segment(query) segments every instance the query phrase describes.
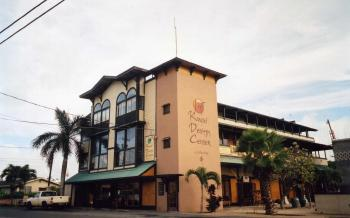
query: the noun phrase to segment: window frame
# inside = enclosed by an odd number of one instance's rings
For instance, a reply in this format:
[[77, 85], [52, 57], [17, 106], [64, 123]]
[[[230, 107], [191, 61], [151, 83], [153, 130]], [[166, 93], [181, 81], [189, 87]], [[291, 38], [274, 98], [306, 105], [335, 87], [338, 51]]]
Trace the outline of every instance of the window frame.
[[[107, 100], [104, 100], [101, 106], [101, 119], [100, 123], [102, 123], [109, 122], [110, 118], [110, 103], [109, 99], [105, 99]], [[103, 113], [108, 110], [108, 119], [104, 120], [103, 119]], [[104, 108], [104, 106], [108, 101], [108, 106]]]
[[[126, 98], [126, 114], [134, 111], [137, 110], [138, 106], [137, 108], [137, 93], [135, 88], [130, 88], [127, 93]], [[129, 110], [129, 106], [128, 108], [129, 102], [131, 102], [131, 107], [132, 107], [130, 111]], [[133, 91], [134, 92], [130, 97], [129, 94]], [[134, 103], [133, 101], [134, 99]]]
[[[107, 134], [103, 134], [105, 135], [100, 135], [95, 137], [92, 141], [91, 146], [90, 164], [90, 170], [94, 170], [107, 169], [108, 167], [108, 149], [109, 135]], [[107, 145], [106, 150], [103, 154], [101, 151], [101, 148], [103, 144], [102, 141], [103, 141], [102, 139], [103, 137], [107, 137]], [[104, 167], [100, 167], [100, 162], [101, 156], [105, 156], [107, 157], [106, 166]], [[97, 157], [97, 168], [94, 168], [95, 163], [93, 164], [92, 160]], [[97, 139], [99, 142], [98, 149], [98, 153], [95, 151], [94, 151], [96, 147], [95, 147]]]
[[[118, 130], [115, 134], [114, 156], [114, 167], [122, 167], [134, 165], [136, 164], [136, 157], [137, 137], [137, 126], [132, 126], [134, 127], [130, 127]], [[129, 147], [128, 140], [128, 130], [132, 130], [130, 129], [134, 129], [134, 142], [133, 147]], [[131, 163], [126, 164], [126, 155], [128, 151], [130, 151], [132, 150], [134, 151], [133, 158], [133, 162]], [[118, 138], [118, 133], [119, 133], [122, 132], [124, 139], [123, 144], [123, 148], [121, 149], [117, 146]], [[119, 164], [120, 160], [119, 159], [120, 152], [123, 152], [123, 159], [121, 164]]]
[[[102, 110], [102, 106], [101, 103], [98, 103], [94, 105], [93, 114], [93, 118], [92, 116], [93, 123], [94, 125], [99, 124], [101, 123], [102, 113], [101, 114]], [[99, 119], [95, 119], [97, 116], [98, 114]], [[99, 109], [96, 109], [97, 106], [99, 106]], [[96, 122], [97, 121], [99, 122]]]
[[[117, 115], [116, 117], [122, 116], [126, 114], [126, 94], [123, 92], [121, 92], [117, 97], [116, 104], [117, 108], [116, 106], [116, 115]], [[119, 114], [120, 112], [120, 105], [123, 104], [124, 104], [124, 110], [123, 114]], [[120, 100], [117, 100], [122, 96], [124, 96], [124, 98]]]

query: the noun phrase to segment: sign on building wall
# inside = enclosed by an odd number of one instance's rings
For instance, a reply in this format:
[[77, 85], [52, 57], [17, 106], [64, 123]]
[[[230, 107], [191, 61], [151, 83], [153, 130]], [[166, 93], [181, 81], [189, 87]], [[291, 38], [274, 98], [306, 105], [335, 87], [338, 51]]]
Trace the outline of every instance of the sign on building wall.
[[148, 135], [150, 136], [145, 136], [145, 140], [144, 153], [144, 161], [151, 161], [155, 159], [154, 156], [155, 158], [155, 152], [154, 145], [155, 147], [154, 139], [154, 135]]

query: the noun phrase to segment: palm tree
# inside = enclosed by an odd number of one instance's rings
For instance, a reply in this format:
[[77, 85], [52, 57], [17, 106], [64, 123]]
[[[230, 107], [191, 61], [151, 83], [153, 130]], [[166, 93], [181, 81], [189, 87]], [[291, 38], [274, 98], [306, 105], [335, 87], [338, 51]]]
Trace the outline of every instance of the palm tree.
[[[80, 127], [79, 123], [81, 119], [79, 116], [75, 117], [72, 120], [69, 116], [65, 111], [57, 108], [55, 111], [55, 117], [58, 122], [59, 132], [47, 132], [40, 135], [34, 139], [32, 144], [34, 148], [41, 148], [41, 155], [46, 158], [48, 166], [52, 169], [52, 164], [54, 157], [58, 152], [62, 152], [63, 157], [61, 173], [61, 182], [60, 193], [63, 194], [64, 192], [64, 186], [67, 167], [68, 157], [73, 151], [78, 159], [81, 152], [81, 146], [80, 141], [75, 137], [80, 134]], [[51, 169], [50, 174], [51, 176]]]
[[284, 142], [284, 138], [279, 136], [274, 132], [268, 133], [267, 130], [250, 129], [243, 132], [243, 133], [239, 140], [237, 151], [240, 152], [244, 152], [244, 161], [247, 166], [251, 169], [256, 177], [260, 179], [261, 185], [261, 192], [263, 201], [265, 205], [265, 214], [273, 214], [274, 212], [273, 203], [271, 197], [271, 189], [270, 182], [274, 173], [282, 166], [287, 156], [282, 144]]
[[34, 169], [30, 169], [28, 164], [23, 166], [24, 167], [19, 166], [15, 166], [11, 164], [6, 168], [5, 168], [0, 176], [2, 179], [5, 178], [5, 181], [10, 184], [11, 203], [12, 205], [12, 202], [13, 194], [17, 187], [22, 188], [23, 188], [24, 184], [29, 180], [34, 179], [38, 176], [36, 176], [36, 172]]
[[219, 176], [216, 172], [212, 171], [207, 172], [206, 168], [202, 167], [198, 167], [196, 170], [190, 169], [187, 172], [185, 176], [185, 180], [188, 182], [189, 182], [189, 178], [191, 175], [195, 175], [198, 179], [200, 181], [201, 187], [201, 200], [200, 209], [202, 213], [203, 211], [203, 192], [204, 188], [208, 189], [208, 184], [209, 180], [212, 180], [218, 185], [222, 184]]

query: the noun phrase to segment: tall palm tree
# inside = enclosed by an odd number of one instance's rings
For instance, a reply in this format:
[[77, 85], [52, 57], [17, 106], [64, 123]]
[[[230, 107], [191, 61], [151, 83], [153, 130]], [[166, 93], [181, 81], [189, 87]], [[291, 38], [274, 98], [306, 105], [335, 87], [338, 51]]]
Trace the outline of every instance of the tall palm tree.
[[251, 169], [256, 177], [260, 179], [261, 187], [261, 192], [263, 201], [265, 205], [265, 214], [273, 214], [274, 210], [273, 203], [271, 197], [271, 189], [270, 182], [274, 173], [282, 166], [284, 162], [287, 157], [287, 153], [283, 147], [284, 138], [279, 136], [274, 132], [269, 133], [267, 130], [250, 129], [243, 132], [243, 133], [239, 140], [237, 151], [240, 152], [244, 152], [244, 161], [247, 166]]
[[207, 172], [206, 168], [202, 167], [198, 167], [196, 170], [190, 169], [187, 172], [185, 176], [185, 180], [188, 182], [189, 182], [189, 178], [191, 175], [195, 175], [198, 179], [200, 181], [201, 187], [201, 200], [200, 209], [202, 213], [203, 211], [203, 194], [204, 188], [207, 189], [208, 187], [209, 180], [212, 180], [218, 185], [222, 184], [219, 176], [216, 172], [212, 171]]
[[11, 164], [6, 168], [5, 168], [0, 176], [2, 179], [5, 178], [5, 181], [10, 184], [11, 204], [12, 204], [13, 193], [14, 193], [17, 187], [22, 188], [26, 182], [37, 177], [36, 175], [36, 171], [34, 169], [30, 169], [28, 164], [23, 166], [24, 167], [19, 166], [15, 166]]
[[69, 116], [65, 111], [57, 108], [55, 112], [55, 117], [58, 122], [59, 130], [58, 132], [47, 132], [40, 135], [34, 139], [32, 144], [34, 148], [41, 148], [41, 155], [46, 157], [48, 165], [49, 165], [51, 169], [54, 156], [59, 152], [61, 152], [63, 156], [62, 166], [61, 173], [61, 182], [60, 193], [63, 194], [64, 190], [65, 179], [67, 167], [68, 157], [73, 151], [78, 159], [81, 152], [81, 146], [80, 141], [76, 138], [80, 133], [80, 127], [79, 123], [81, 119], [79, 116], [75, 117], [72, 120]]

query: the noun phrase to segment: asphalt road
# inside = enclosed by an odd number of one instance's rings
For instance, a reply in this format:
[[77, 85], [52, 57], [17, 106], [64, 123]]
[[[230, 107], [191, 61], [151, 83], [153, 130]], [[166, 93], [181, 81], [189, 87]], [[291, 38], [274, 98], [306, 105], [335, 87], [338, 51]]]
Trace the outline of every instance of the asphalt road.
[[90, 218], [97, 217], [105, 218], [114, 217], [133, 217], [137, 218], [162, 217], [209, 217], [207, 216], [200, 216], [196, 214], [190, 214], [168, 213], [159, 213], [154, 211], [134, 210], [112, 210], [104, 209], [100, 210], [90, 209], [50, 209], [46, 210], [35, 208], [31, 210], [27, 210], [26, 208], [2, 207], [0, 207], [0, 218], [61, 218], [75, 218], [86, 217]]

